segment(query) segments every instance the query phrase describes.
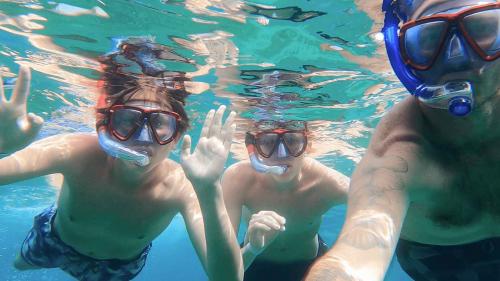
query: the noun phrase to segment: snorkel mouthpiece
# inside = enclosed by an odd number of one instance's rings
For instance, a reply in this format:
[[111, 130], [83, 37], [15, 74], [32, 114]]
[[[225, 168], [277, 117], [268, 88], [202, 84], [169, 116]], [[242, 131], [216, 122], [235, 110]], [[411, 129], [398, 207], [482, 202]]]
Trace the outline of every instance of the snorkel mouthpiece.
[[253, 136], [249, 133], [247, 133], [245, 141], [250, 160], [252, 166], [257, 172], [262, 173], [268, 173], [278, 175], [283, 175], [286, 171], [288, 167], [284, 165], [269, 166], [269, 165], [264, 164], [255, 152], [255, 148], [253, 142]]
[[[398, 33], [400, 20], [396, 12], [394, 0], [384, 0], [382, 9], [385, 14], [384, 26], [382, 30], [384, 37], [387, 53], [392, 67], [395, 73], [401, 82], [411, 94], [417, 97], [420, 101], [433, 108], [446, 109], [453, 115], [459, 117], [468, 115], [472, 111], [474, 104], [474, 97], [473, 88], [470, 82], [466, 81], [454, 81], [446, 83], [442, 85], [430, 86], [427, 85], [413, 73], [409, 66], [404, 63], [400, 51]], [[404, 19], [406, 15], [399, 15]]]
[[263, 173], [268, 173], [278, 175], [282, 175], [286, 172], [287, 168], [286, 166], [269, 166], [264, 164], [258, 157], [255, 153], [254, 153], [249, 154], [249, 155], [252, 167], [258, 172]]
[[148, 165], [150, 161], [149, 157], [145, 154], [135, 151], [115, 141], [110, 138], [108, 133], [103, 129], [98, 130], [98, 140], [101, 147], [106, 153], [112, 157], [134, 162], [137, 165], [142, 167]]
[[474, 104], [473, 92], [471, 83], [466, 81], [457, 81], [453, 82], [449, 82], [443, 85], [437, 86], [425, 86], [423, 93], [418, 96], [419, 100], [429, 106], [434, 108], [447, 109], [452, 114], [456, 116], [465, 116], [471, 112]]

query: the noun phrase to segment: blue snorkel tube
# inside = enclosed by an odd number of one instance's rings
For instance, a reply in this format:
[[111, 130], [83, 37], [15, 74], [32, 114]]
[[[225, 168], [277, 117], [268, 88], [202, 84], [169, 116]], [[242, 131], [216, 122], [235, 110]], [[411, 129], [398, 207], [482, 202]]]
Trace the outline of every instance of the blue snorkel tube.
[[282, 165], [272, 166], [267, 165], [262, 162], [255, 151], [255, 147], [254, 140], [253, 136], [249, 133], [247, 132], [245, 140], [245, 142], [249, 156], [252, 167], [258, 172], [261, 173], [269, 173], [279, 175], [281, 175], [285, 173], [287, 169], [287, 166]]
[[385, 14], [384, 26], [382, 30], [384, 37], [387, 52], [392, 68], [401, 82], [410, 93], [418, 98], [422, 102], [431, 107], [443, 109], [448, 109], [449, 112], [455, 116], [466, 116], [471, 112], [474, 105], [473, 89], [471, 83], [467, 81], [449, 82], [443, 85], [433, 86], [428, 86], [416, 76], [411, 70], [403, 61], [401, 57], [398, 34], [400, 19], [396, 13], [394, 0], [383, 0], [382, 10]]

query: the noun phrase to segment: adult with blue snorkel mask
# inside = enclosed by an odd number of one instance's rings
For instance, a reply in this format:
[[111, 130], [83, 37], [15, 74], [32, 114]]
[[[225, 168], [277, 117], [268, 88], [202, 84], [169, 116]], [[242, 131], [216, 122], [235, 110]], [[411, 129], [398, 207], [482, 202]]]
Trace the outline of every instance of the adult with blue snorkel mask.
[[[444, 14], [427, 15], [416, 20], [410, 20], [392, 1], [386, 0], [383, 5], [386, 17], [383, 31], [388, 55], [392, 66], [396, 74], [408, 91], [426, 105], [435, 108], [446, 109], [455, 116], [466, 116], [473, 110], [476, 97], [474, 93], [479, 84], [478, 79], [479, 74], [487, 69], [500, 55], [500, 38], [497, 34], [500, 28], [494, 24], [488, 25], [485, 21], [497, 18], [498, 4], [494, 1], [474, 1], [478, 5], [473, 7], [469, 5], [452, 8]], [[407, 21], [400, 27], [400, 20]]]
[[[347, 192], [348, 178], [335, 170], [327, 167], [314, 159], [306, 156], [306, 152], [310, 144], [310, 133], [305, 121], [285, 121], [261, 120], [246, 134], [246, 144], [250, 159], [236, 163], [227, 169], [222, 180], [224, 200], [236, 234], [242, 219], [249, 225], [241, 249], [245, 270], [244, 281], [291, 280], [302, 280], [309, 266], [328, 249], [318, 233], [321, 223], [322, 215], [332, 207], [345, 202]], [[249, 211], [242, 214], [242, 208]]]
[[349, 191], [347, 216], [339, 238], [331, 250], [312, 267], [306, 280], [383, 280], [394, 251], [403, 269], [415, 280], [447, 281], [452, 280], [498, 280], [500, 272], [500, 191], [498, 187], [500, 166], [500, 129], [496, 121], [500, 116], [500, 63], [499, 57], [500, 17], [500, 4], [495, 1], [478, 1], [410, 0], [390, 1], [383, 1], [385, 16], [384, 32], [388, 54], [396, 74], [414, 97], [409, 97], [393, 107], [378, 124], [366, 153], [353, 174]]
[[[30, 73], [28, 68], [22, 66], [12, 97], [8, 101], [0, 82], [0, 151], [8, 153], [0, 162], [0, 186], [31, 178], [57, 173], [63, 174], [64, 180], [56, 202], [37, 215], [14, 263], [17, 270], [28, 270], [44, 268], [59, 268], [78, 280], [114, 280], [127, 281], [135, 278], [144, 267], [153, 241], [168, 227], [176, 215], [182, 215], [192, 244], [210, 280], [243, 280], [243, 269], [240, 250], [224, 205], [220, 180], [232, 144], [234, 112], [223, 123], [224, 105], [208, 113], [197, 146], [191, 152], [191, 138], [187, 135], [183, 138], [180, 164], [167, 158], [189, 126], [189, 119], [184, 107], [184, 100], [188, 94], [183, 86], [183, 73], [161, 70], [150, 72], [136, 65], [147, 64], [150, 71], [153, 67], [152, 56], [148, 55], [146, 63], [140, 58], [160, 45], [148, 39], [135, 38], [129, 41], [125, 39], [120, 42], [119, 50], [99, 58], [103, 66], [99, 82], [96, 121], [97, 134], [76, 133], [51, 136], [30, 144], [44, 121], [37, 116], [26, 112], [27, 98], [29, 93]], [[133, 45], [126, 57], [135, 59], [132, 61], [123, 59], [123, 51], [128, 48]]]

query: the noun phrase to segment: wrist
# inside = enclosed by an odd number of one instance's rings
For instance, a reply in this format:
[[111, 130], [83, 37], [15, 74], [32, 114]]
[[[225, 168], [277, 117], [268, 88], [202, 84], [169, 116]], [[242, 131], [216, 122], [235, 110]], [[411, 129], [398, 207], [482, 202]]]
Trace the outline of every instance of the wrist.
[[[192, 184], [195, 191], [198, 195], [208, 195], [208, 197], [212, 197], [221, 193], [222, 188], [219, 180], [215, 181], [191, 181]], [[199, 198], [199, 201], [200, 200], [206, 197], [204, 196], [203, 198]]]
[[264, 250], [263, 248], [259, 248], [255, 247], [250, 243], [249, 242], [245, 244], [243, 248], [244, 252], [248, 252], [256, 256], [260, 255], [263, 251]]

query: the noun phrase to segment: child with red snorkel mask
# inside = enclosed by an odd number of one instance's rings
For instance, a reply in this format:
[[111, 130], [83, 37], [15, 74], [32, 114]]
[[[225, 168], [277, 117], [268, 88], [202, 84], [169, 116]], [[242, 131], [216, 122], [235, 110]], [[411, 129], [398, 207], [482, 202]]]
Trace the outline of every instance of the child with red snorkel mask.
[[[127, 65], [124, 61], [114, 65], [111, 59], [105, 67], [97, 111], [97, 134], [71, 134], [54, 136], [31, 143], [43, 123], [42, 119], [32, 114], [26, 114], [26, 99], [29, 93], [30, 70], [22, 66], [13, 96], [8, 102], [0, 84], [0, 150], [8, 156], [0, 160], [0, 184], [4, 185], [29, 178], [56, 173], [64, 174], [64, 182], [57, 202], [35, 217], [35, 223], [22, 245], [14, 266], [20, 270], [43, 268], [60, 268], [78, 280], [130, 280], [139, 274], [145, 264], [151, 243], [170, 223], [176, 214], [182, 214], [193, 244], [210, 280], [241, 280], [243, 272], [240, 251], [224, 205], [219, 181], [228, 155], [234, 130], [233, 113], [223, 122], [224, 107], [208, 112], [198, 145], [192, 153], [190, 136], [184, 136], [180, 165], [165, 157], [171, 152], [189, 124], [183, 102], [186, 95], [181, 77], [156, 69], [153, 75], [127, 73], [116, 67]], [[144, 52], [157, 45], [149, 41], [132, 41]], [[177, 80], [177, 87], [170, 87], [172, 80]], [[124, 48], [128, 44], [126, 40], [119, 45]], [[141, 60], [137, 55], [135, 62], [148, 63]], [[122, 55], [118, 52], [106, 57]]]
[[313, 159], [306, 156], [309, 134], [306, 123], [302, 121], [289, 121], [283, 122], [264, 120], [256, 123], [255, 129], [246, 133], [246, 144], [249, 154], [250, 160], [237, 163], [228, 168], [224, 174], [222, 183], [226, 205], [235, 231], [237, 234], [242, 214], [242, 208], [247, 209], [252, 216], [243, 218], [249, 226], [241, 250], [246, 271], [244, 280], [301, 280], [311, 263], [327, 250], [327, 246], [318, 235], [322, 215], [335, 205], [344, 203], [349, 181], [347, 177]]

